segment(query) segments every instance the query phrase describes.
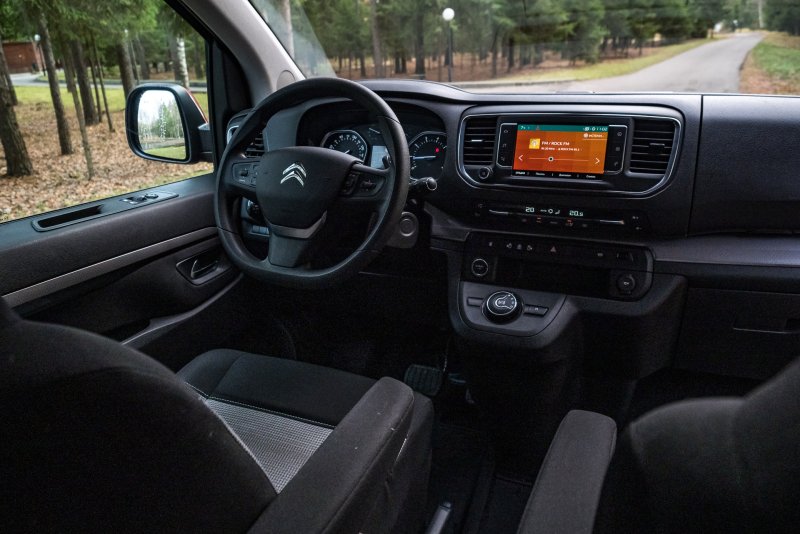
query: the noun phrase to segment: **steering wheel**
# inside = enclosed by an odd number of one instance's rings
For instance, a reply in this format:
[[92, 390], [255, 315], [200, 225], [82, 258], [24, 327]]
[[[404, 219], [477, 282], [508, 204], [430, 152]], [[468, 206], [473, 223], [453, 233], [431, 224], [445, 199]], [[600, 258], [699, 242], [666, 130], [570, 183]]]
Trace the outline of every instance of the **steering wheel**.
[[[395, 114], [385, 101], [372, 91], [357, 83], [337, 78], [316, 78], [296, 82], [275, 92], [256, 105], [246, 117], [225, 149], [218, 168], [215, 201], [215, 217], [223, 247], [234, 264], [245, 273], [261, 281], [297, 288], [315, 288], [331, 286], [352, 276], [377, 256], [392, 235], [401, 215], [407, 196], [410, 171], [410, 161], [405, 134]], [[354, 156], [321, 147], [295, 146], [266, 151], [255, 166], [253, 158], [245, 158], [245, 149], [276, 113], [312, 99], [333, 97], [348, 99], [362, 106], [376, 119], [389, 153], [386, 170], [367, 166]], [[373, 212], [372, 224], [364, 240], [352, 253], [335, 265], [323, 268], [310, 268], [309, 264], [324, 241], [324, 227], [331, 208], [362, 211], [366, 208]], [[270, 231], [268, 255], [264, 260], [256, 257], [246, 248], [239, 230], [239, 201], [243, 197], [259, 204]]]

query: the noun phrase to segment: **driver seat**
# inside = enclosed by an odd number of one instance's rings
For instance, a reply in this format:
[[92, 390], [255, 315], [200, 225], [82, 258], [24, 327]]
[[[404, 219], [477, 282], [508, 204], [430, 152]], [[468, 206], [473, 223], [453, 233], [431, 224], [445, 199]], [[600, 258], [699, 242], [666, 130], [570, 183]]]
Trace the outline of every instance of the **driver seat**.
[[0, 517], [6, 531], [309, 532], [412, 532], [421, 529], [430, 467], [432, 407], [430, 400], [391, 378], [375, 380], [315, 365], [230, 350], [215, 350], [198, 356], [176, 375], [151, 358], [103, 337], [75, 329], [22, 320], [0, 299], [0, 454], [4, 459], [0, 468]]

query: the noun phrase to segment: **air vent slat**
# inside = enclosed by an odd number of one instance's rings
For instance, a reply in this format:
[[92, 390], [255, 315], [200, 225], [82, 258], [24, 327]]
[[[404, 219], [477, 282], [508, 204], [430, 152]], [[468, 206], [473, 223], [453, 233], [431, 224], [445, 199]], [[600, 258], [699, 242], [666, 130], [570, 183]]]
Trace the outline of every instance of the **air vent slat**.
[[672, 153], [675, 131], [675, 126], [672, 121], [655, 119], [635, 119], [633, 137], [631, 147], [631, 155], [628, 168], [632, 172], [664, 175], [668, 169]]
[[252, 158], [260, 157], [264, 154], [264, 150], [263, 133], [259, 133], [254, 139], [248, 146], [245, 150], [245, 157]]
[[473, 117], [466, 120], [465, 124], [464, 143], [462, 148], [463, 162], [464, 165], [486, 166], [493, 165], [496, 139], [497, 134], [496, 129], [497, 117], [489, 116], [491, 117]]

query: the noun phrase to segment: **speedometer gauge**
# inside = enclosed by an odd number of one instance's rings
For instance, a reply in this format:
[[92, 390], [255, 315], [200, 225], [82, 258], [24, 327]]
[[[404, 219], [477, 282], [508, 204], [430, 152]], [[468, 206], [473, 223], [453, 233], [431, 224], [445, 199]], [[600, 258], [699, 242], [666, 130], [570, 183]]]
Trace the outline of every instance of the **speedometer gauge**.
[[356, 132], [352, 130], [341, 130], [328, 133], [323, 140], [322, 147], [345, 153], [353, 156], [357, 158], [363, 163], [367, 157], [368, 146], [365, 140]]
[[436, 179], [440, 178], [443, 170], [447, 146], [447, 138], [445, 133], [441, 132], [423, 132], [415, 137], [411, 142], [409, 146], [409, 151], [411, 158], [411, 177], [419, 179], [429, 177]]

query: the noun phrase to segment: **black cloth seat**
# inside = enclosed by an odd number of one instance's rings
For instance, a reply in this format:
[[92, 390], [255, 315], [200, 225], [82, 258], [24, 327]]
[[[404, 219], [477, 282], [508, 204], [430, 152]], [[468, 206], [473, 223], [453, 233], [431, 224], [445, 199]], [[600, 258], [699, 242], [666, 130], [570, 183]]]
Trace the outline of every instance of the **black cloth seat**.
[[0, 300], [0, 450], [3, 460], [0, 470], [0, 519], [6, 531], [311, 532], [414, 532], [422, 526], [430, 464], [431, 402], [394, 379], [375, 380], [310, 364], [229, 350], [216, 350], [198, 356], [176, 375], [147, 356], [102, 337], [70, 328], [21, 320]]
[[800, 509], [797, 505], [800, 487], [800, 359], [744, 398], [712, 398], [684, 401], [658, 408], [631, 423], [622, 434], [615, 449], [616, 425], [605, 416], [588, 412], [570, 412], [557, 432], [535, 484], [519, 529], [520, 534], [546, 532], [649, 533], [754, 532], [787, 533], [800, 531]]

